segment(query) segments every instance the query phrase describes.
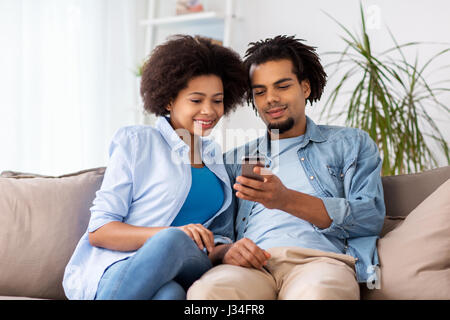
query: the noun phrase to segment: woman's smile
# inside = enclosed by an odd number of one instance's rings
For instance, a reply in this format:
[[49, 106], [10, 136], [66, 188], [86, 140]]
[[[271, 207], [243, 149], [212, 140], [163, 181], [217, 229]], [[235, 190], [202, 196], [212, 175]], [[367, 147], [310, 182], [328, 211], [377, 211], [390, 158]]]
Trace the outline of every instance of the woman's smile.
[[195, 119], [194, 119], [194, 122], [196, 126], [200, 126], [202, 130], [210, 129], [214, 127], [216, 121], [214, 120]]

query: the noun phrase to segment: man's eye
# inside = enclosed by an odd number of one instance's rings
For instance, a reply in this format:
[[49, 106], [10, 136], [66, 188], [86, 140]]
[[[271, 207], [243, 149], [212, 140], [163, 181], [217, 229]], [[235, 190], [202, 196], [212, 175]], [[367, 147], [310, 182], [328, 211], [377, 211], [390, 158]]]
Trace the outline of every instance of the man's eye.
[[198, 99], [190, 99], [191, 102], [195, 103], [199, 103], [202, 101]]
[[282, 86], [279, 86], [280, 89], [286, 89], [290, 87], [290, 85], [286, 85]]
[[264, 93], [264, 91], [254, 91], [254, 95], [257, 96], [263, 95]]
[[221, 99], [219, 100], [215, 100], [214, 103], [219, 104], [223, 103], [223, 100]]

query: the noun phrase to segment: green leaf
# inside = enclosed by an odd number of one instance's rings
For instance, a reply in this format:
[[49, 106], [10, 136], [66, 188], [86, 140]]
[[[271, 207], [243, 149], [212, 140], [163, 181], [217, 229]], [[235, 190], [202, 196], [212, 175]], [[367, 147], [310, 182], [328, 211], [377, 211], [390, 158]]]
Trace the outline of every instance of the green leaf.
[[[403, 49], [414, 48], [419, 51], [424, 45], [442, 45], [442, 43], [419, 42], [415, 41], [402, 44], [398, 43], [390, 29], [387, 30], [395, 46], [376, 54], [373, 50], [371, 39], [367, 33], [363, 6], [360, 1], [361, 30], [360, 34], [352, 32], [341, 23], [326, 12], [324, 13], [340, 26], [344, 34], [341, 38], [345, 45], [345, 50], [325, 53], [337, 57], [334, 61], [327, 64], [325, 68], [335, 67], [335, 72], [330, 74], [343, 74], [336, 85], [331, 91], [321, 112], [328, 120], [345, 117], [345, 123], [368, 132], [377, 145], [383, 158], [382, 171], [383, 175], [417, 172], [437, 165], [436, 155], [432, 153], [429, 142], [436, 143], [450, 165], [449, 147], [433, 118], [429, 114], [430, 108], [438, 108], [443, 111], [442, 117], [448, 116], [445, 121], [450, 122], [450, 107], [438, 98], [443, 94], [450, 91], [448, 85], [450, 78], [429, 83], [425, 73], [431, 65], [436, 63], [437, 59], [450, 52], [450, 47], [439, 50], [424, 63], [419, 64], [418, 53], [412, 62], [407, 59]], [[331, 113], [336, 107], [336, 102], [346, 98], [347, 110]], [[439, 71], [450, 66], [446, 65], [438, 69]]]

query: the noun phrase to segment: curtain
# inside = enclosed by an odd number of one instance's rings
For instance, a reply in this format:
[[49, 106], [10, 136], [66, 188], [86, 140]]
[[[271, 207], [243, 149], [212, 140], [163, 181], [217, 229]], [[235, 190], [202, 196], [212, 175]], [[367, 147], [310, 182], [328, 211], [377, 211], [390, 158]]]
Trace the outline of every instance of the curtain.
[[106, 165], [108, 145], [114, 132], [121, 126], [136, 124], [141, 121], [138, 97], [138, 82], [134, 73], [139, 61], [136, 51], [139, 33], [138, 12], [138, 0], [0, 0], [0, 171], [9, 170], [55, 175]]

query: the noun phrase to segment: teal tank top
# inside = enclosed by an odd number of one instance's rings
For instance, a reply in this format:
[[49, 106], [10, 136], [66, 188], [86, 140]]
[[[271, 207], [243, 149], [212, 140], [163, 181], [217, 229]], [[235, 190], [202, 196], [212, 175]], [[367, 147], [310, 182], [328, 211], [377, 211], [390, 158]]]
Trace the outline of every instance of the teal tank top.
[[202, 224], [215, 215], [222, 206], [224, 199], [224, 194], [221, 183], [217, 176], [205, 166], [201, 168], [197, 168], [191, 167], [192, 179], [191, 187], [188, 195], [183, 205], [178, 214], [170, 226], [181, 226], [193, 223], [198, 223]]

